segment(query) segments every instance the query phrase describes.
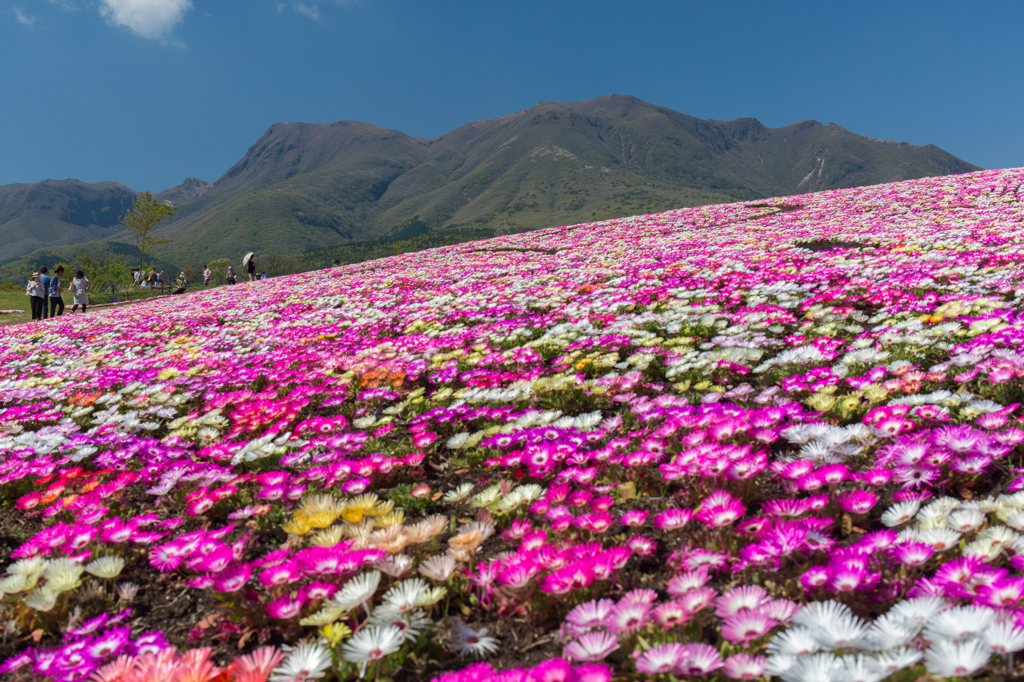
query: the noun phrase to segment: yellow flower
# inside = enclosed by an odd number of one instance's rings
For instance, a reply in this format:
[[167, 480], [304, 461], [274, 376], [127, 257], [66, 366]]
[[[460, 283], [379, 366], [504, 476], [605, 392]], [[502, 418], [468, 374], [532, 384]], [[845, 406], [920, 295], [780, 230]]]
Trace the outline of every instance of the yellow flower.
[[880, 402], [888, 396], [888, 391], [880, 386], [878, 385], [871, 385], [864, 388], [864, 396], [873, 403]]
[[350, 523], [358, 523], [364, 516], [369, 515], [371, 510], [373, 510], [378, 501], [378, 496], [372, 493], [367, 493], [353, 498], [347, 502], [344, 509], [341, 514], [343, 519]]
[[366, 516], [379, 517], [384, 516], [391, 512], [394, 506], [394, 501], [389, 500], [378, 504], [371, 509], [365, 512]]
[[314, 546], [329, 547], [333, 547], [341, 542], [345, 535], [345, 526], [341, 525], [328, 528], [316, 534], [312, 539], [310, 543]]
[[311, 527], [307, 521], [307, 520], [301, 517], [296, 517], [283, 525], [283, 530], [290, 534], [303, 535], [311, 531]]
[[302, 519], [307, 523], [310, 528], [320, 529], [329, 527], [337, 518], [338, 514], [328, 511], [318, 511], [308, 515], [297, 512], [295, 516], [296, 520]]
[[404, 512], [400, 510], [391, 512], [376, 518], [375, 524], [377, 528], [387, 528], [393, 526], [401, 525], [404, 520]]
[[813, 410], [822, 412], [830, 410], [835, 405], [837, 401], [835, 397], [822, 393], [816, 393], [803, 402]]
[[334, 647], [352, 634], [350, 629], [344, 623], [333, 623], [321, 627], [320, 634], [327, 639], [331, 646]]

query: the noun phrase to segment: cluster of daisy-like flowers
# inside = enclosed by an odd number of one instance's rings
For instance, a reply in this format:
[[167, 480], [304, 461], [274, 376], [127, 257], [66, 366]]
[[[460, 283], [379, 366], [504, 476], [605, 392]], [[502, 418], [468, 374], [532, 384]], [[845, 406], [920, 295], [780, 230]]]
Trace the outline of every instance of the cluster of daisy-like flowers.
[[[1020, 405], [1024, 375], [1024, 172], [1009, 170], [679, 211], [522, 234], [130, 306], [0, 330], [0, 502], [22, 524], [0, 579], [4, 635], [29, 643], [2, 663], [13, 679], [137, 681], [151, 676], [250, 681], [408, 675], [454, 682], [492, 680], [607, 682], [613, 676], [880, 680], [890, 674], [964, 675], [1009, 665], [1024, 626], [1024, 472]], [[143, 607], [172, 589], [206, 603], [180, 637], [153, 632]], [[211, 646], [255, 650], [251, 657], [220, 661]], [[936, 625], [948, 620], [970, 624], [959, 632]], [[259, 647], [273, 642], [297, 645], [288, 652]]]

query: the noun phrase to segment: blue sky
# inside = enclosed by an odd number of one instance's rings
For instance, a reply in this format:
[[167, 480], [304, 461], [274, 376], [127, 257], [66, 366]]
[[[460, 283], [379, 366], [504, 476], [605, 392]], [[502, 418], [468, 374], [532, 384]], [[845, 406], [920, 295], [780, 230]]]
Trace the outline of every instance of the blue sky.
[[628, 94], [702, 118], [723, 119], [752, 116], [773, 127], [807, 119], [837, 123], [858, 134], [919, 144], [933, 143], [968, 161], [988, 168], [1024, 166], [1024, 2], [899, 2], [636, 2], [379, 0], [0, 0], [0, 184], [72, 177], [86, 181], [115, 180], [136, 189], [162, 190], [191, 175], [214, 182], [275, 121], [362, 120], [422, 137], [435, 137], [467, 121], [510, 114], [546, 100], [580, 101], [605, 94]]

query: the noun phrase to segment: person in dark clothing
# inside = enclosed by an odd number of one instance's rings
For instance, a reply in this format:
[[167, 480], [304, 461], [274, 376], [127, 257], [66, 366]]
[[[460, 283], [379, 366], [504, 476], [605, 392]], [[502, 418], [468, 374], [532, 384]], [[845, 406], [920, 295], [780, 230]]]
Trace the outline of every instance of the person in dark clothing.
[[43, 299], [42, 304], [41, 319], [48, 319], [48, 297], [50, 277], [48, 274], [48, 269], [45, 267], [41, 267], [39, 271], [40, 273], [40, 279], [39, 279], [42, 290]]
[[50, 318], [62, 315], [65, 307], [62, 297], [61, 277], [64, 272], [63, 266], [58, 266], [55, 271], [54, 276], [50, 278], [48, 290], [49, 294], [50, 314]]
[[256, 259], [254, 255], [250, 259], [247, 265], [247, 270], [249, 277], [249, 281], [254, 281], [257, 279], [256, 272]]

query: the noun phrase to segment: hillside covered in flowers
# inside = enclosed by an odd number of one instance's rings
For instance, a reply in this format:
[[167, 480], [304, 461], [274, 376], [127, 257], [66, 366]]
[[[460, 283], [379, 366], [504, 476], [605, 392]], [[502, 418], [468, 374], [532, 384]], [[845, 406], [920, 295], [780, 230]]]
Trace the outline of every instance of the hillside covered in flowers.
[[440, 682], [601, 682], [654, 679], [908, 680], [1015, 674], [1024, 641], [1024, 170], [1005, 170], [687, 210], [552, 229], [0, 329], [0, 671], [12, 680], [251, 682], [319, 679], [436, 680]]

